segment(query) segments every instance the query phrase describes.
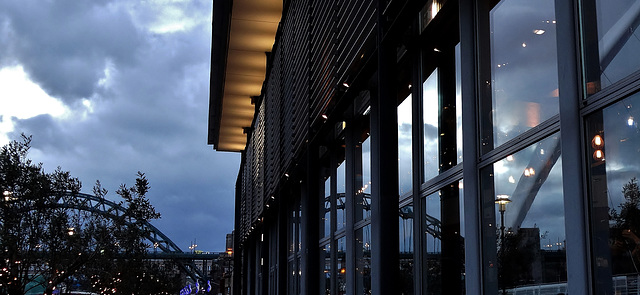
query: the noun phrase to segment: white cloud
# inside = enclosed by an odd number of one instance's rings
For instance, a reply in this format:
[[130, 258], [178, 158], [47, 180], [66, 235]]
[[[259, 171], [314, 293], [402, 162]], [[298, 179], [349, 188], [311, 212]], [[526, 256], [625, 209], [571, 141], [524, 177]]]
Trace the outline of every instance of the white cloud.
[[21, 65], [20, 65], [0, 69], [0, 146], [8, 143], [7, 133], [13, 130], [13, 125], [12, 118], [23, 119], [27, 119], [44, 114], [48, 114], [54, 117], [60, 117], [69, 111], [64, 104], [57, 99], [48, 95], [40, 86], [31, 81]]
[[138, 26], [144, 28], [153, 33], [160, 34], [164, 34], [182, 32], [190, 30], [202, 24], [210, 21], [210, 11], [202, 11], [198, 9], [189, 10], [192, 4], [197, 4], [190, 0], [152, 0], [133, 4], [130, 8], [129, 11]]

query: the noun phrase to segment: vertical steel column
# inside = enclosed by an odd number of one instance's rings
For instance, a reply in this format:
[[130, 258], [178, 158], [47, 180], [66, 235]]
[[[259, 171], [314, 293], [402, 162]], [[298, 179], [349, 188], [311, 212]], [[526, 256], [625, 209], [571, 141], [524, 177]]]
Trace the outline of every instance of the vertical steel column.
[[588, 219], [586, 215], [588, 211], [583, 181], [586, 170], [583, 165], [584, 157], [582, 146], [582, 134], [580, 110], [581, 97], [580, 92], [579, 64], [578, 27], [576, 17], [576, 1], [556, 0], [557, 37], [560, 109], [562, 161], [562, 167], [565, 221], [565, 228], [567, 243], [566, 259], [567, 263], [568, 294], [591, 294], [589, 270], [590, 269], [589, 256]]
[[[426, 290], [426, 271], [422, 268], [424, 255], [423, 250], [426, 209], [420, 190], [424, 177], [424, 171], [422, 165], [424, 162], [424, 142], [423, 137], [424, 127], [422, 118], [423, 98], [423, 89], [422, 84], [424, 79], [423, 68], [423, 58], [420, 44], [415, 44], [413, 50], [410, 51], [413, 60], [412, 79], [412, 126], [412, 154], [413, 182], [412, 186], [413, 194], [414, 225], [413, 229], [414, 252], [413, 256], [414, 260], [413, 267], [413, 282], [414, 294], [423, 294], [421, 290]], [[419, 27], [416, 21], [416, 27]]]
[[476, 50], [477, 42], [476, 15], [476, 0], [461, 0], [459, 6], [461, 62], [462, 102], [463, 157], [464, 198], [465, 224], [465, 252], [466, 290], [478, 292], [483, 289], [482, 272], [483, 265], [482, 259], [481, 210], [479, 174], [477, 162], [479, 151], [480, 139], [478, 135], [478, 104], [477, 100], [479, 89], [477, 83], [479, 74], [478, 70]]
[[394, 45], [385, 35], [387, 25], [384, 13], [386, 1], [377, 0], [377, 31], [378, 53], [377, 90], [371, 98], [371, 108], [372, 124], [371, 128], [372, 178], [372, 276], [372, 293], [378, 295], [398, 294], [399, 289], [398, 271], [399, 267], [398, 216], [398, 154], [396, 74], [396, 49]]
[[306, 295], [316, 294], [320, 288], [319, 279], [320, 275], [319, 270], [319, 249], [318, 245], [319, 229], [318, 223], [320, 219], [319, 214], [318, 199], [320, 195], [319, 190], [319, 185], [321, 177], [319, 173], [320, 169], [318, 161], [318, 149], [313, 145], [308, 145], [308, 151], [306, 155], [306, 177], [302, 180], [301, 189], [301, 204], [302, 208], [301, 225], [302, 234], [301, 239], [301, 286], [301, 294]]

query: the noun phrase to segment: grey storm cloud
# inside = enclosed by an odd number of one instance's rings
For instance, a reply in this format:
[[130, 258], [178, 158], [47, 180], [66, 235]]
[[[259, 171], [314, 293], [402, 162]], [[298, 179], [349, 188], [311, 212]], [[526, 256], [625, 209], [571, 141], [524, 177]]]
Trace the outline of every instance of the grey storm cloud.
[[[22, 65], [29, 78], [51, 96], [62, 101], [73, 114], [69, 117], [53, 117], [47, 114], [25, 119], [10, 118], [14, 123], [14, 130], [8, 137], [17, 140], [21, 132], [33, 136], [31, 158], [49, 171], [59, 166], [83, 182], [83, 192], [89, 192], [97, 179], [109, 190], [108, 198], [117, 199], [115, 191], [120, 184], [133, 185], [137, 171], [145, 172], [151, 184], [150, 201], [162, 215], [154, 224], [184, 250], [197, 238], [198, 250], [224, 251], [225, 235], [233, 230], [235, 184], [241, 154], [216, 152], [206, 144], [208, 111], [211, 31], [210, 23], [211, 3], [206, 1], [186, 1], [176, 4], [187, 17], [199, 17], [205, 21], [183, 30], [162, 34], [140, 28], [140, 23], [149, 24], [162, 10], [146, 2], [131, 1], [129, 6], [120, 5], [126, 1], [0, 1], [0, 66]], [[83, 105], [88, 100], [91, 106]]]
[[34, 82], [38, 83], [47, 93], [66, 101], [91, 96], [97, 89], [99, 80], [104, 78], [104, 70], [109, 59], [120, 65], [130, 65], [136, 62], [136, 52], [144, 40], [135, 27], [128, 13], [123, 9], [115, 9], [106, 1], [3, 1], [0, 5], [0, 11], [3, 11], [5, 29], [11, 32], [5, 35], [4, 43], [12, 44], [9, 56], [2, 59], [18, 59]]

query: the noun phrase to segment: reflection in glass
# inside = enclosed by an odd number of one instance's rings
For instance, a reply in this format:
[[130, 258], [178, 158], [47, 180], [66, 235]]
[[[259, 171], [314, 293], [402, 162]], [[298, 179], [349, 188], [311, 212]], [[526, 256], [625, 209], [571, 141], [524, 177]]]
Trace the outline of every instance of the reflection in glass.
[[356, 294], [371, 294], [371, 225], [368, 225], [355, 231], [355, 239], [356, 243], [355, 247], [356, 261]]
[[435, 69], [423, 83], [423, 132], [424, 148], [423, 152], [424, 160], [424, 182], [438, 175], [439, 171], [438, 167], [439, 163], [438, 157], [439, 153], [439, 103], [438, 80], [438, 69]]
[[637, 282], [640, 264], [640, 188], [637, 181], [640, 176], [640, 134], [636, 118], [640, 118], [640, 110], [636, 106], [640, 105], [640, 94], [635, 94], [587, 118], [587, 160], [589, 161], [592, 222], [593, 244], [595, 265], [596, 287], [598, 294], [627, 294]]
[[405, 295], [413, 294], [413, 267], [414, 261], [413, 257], [414, 247], [414, 236], [413, 232], [414, 228], [414, 214], [413, 205], [407, 205], [399, 209], [399, 237], [400, 277], [401, 281], [400, 286], [401, 290], [400, 294], [407, 294]]
[[289, 255], [292, 255], [296, 253], [297, 249], [296, 250], [298, 232], [297, 234], [298, 228], [298, 219], [296, 215], [297, 211], [298, 210], [292, 210], [290, 213], [290, 220], [289, 224], [290, 228], [289, 237]]
[[397, 107], [398, 125], [398, 157], [399, 191], [400, 196], [404, 195], [412, 190], [412, 101], [411, 94]]
[[495, 254], [498, 264], [498, 290], [511, 293], [527, 290], [535, 286], [541, 290], [566, 293], [566, 267], [564, 210], [560, 147], [560, 136], [555, 134], [497, 162], [482, 171], [484, 197], [485, 207], [493, 206], [494, 212], [485, 212], [485, 235], [495, 237], [493, 253], [487, 253], [487, 258]]
[[287, 269], [288, 271], [288, 294], [297, 294], [297, 284], [296, 286], [297, 280], [296, 281], [297, 274], [296, 276], [297, 271], [295, 263], [293, 260], [289, 260]]
[[370, 218], [371, 214], [371, 148], [370, 137], [368, 137], [361, 143], [359, 152], [355, 153], [361, 155], [360, 163], [362, 168], [356, 172], [356, 187], [359, 187], [356, 192], [355, 203], [355, 217], [356, 215], [355, 222], [364, 219]]
[[346, 176], [345, 172], [346, 162], [344, 161], [340, 163], [337, 169], [337, 185], [336, 208], [336, 215], [337, 219], [336, 230], [342, 229], [346, 224], [345, 203], [346, 202], [345, 195], [346, 190], [345, 186]]
[[583, 6], [583, 42], [585, 46], [586, 72], [586, 94], [592, 94], [624, 78], [640, 69], [640, 60], [637, 55], [640, 50], [640, 36], [637, 31], [640, 17], [640, 2], [632, 0], [611, 1], [599, 0], [585, 0]]
[[327, 177], [324, 184], [324, 203], [322, 215], [322, 225], [321, 230], [323, 230], [320, 235], [320, 237], [326, 237], [330, 235], [331, 229], [330, 225], [331, 223], [331, 179], [330, 177]]
[[530, 1], [526, 0], [503, 0], [493, 8], [490, 15], [491, 25], [491, 81], [485, 81], [492, 86], [492, 110], [484, 109], [491, 116], [482, 119], [484, 126], [482, 137], [484, 152], [488, 151], [491, 147], [500, 145], [557, 114], [559, 110], [558, 97], [558, 80], [557, 69], [555, 5], [553, 0]]
[[331, 265], [330, 244], [325, 244], [320, 249], [320, 255], [321, 259], [320, 264], [320, 285], [322, 290], [319, 294], [331, 295]]
[[464, 281], [464, 269], [465, 259], [463, 246], [464, 242], [461, 226], [463, 219], [461, 200], [462, 193], [461, 182], [456, 182], [442, 188], [439, 192], [426, 196], [423, 200], [425, 212], [423, 244], [423, 274], [427, 289], [425, 294], [465, 294]]
[[346, 239], [347, 238], [343, 237], [337, 240], [337, 272], [336, 276], [337, 280], [337, 294], [341, 295], [346, 294], [347, 283], [346, 278], [346, 263], [347, 259], [346, 254]]

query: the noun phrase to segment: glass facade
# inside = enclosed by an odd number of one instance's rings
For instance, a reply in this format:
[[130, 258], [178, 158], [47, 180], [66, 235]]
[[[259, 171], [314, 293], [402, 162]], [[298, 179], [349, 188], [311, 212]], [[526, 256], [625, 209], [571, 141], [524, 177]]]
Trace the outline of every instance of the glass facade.
[[408, 193], [412, 190], [412, 180], [413, 176], [412, 167], [412, 103], [412, 97], [408, 96], [397, 108], [398, 127], [398, 163], [399, 195], [402, 196]]
[[562, 190], [562, 179], [560, 147], [560, 136], [556, 134], [547, 138], [496, 162], [482, 171], [483, 182], [487, 187], [483, 189], [485, 206], [494, 206], [493, 214], [486, 214], [485, 224], [487, 243], [495, 242], [492, 248], [496, 251], [489, 259], [496, 259], [498, 268], [498, 290], [512, 293], [526, 290], [534, 286], [552, 285], [566, 282], [567, 277], [566, 262], [566, 243], [564, 209], [564, 200]]
[[556, 115], [559, 111], [556, 39], [556, 28], [555, 5], [553, 0], [546, 0], [533, 2], [524, 0], [502, 0], [490, 11], [491, 71], [491, 90], [492, 102], [491, 115], [485, 118], [484, 124], [488, 124], [482, 140], [486, 149], [499, 146]]
[[596, 283], [601, 294], [626, 292], [630, 282], [638, 280], [638, 267], [640, 263], [640, 206], [640, 188], [638, 184], [640, 173], [640, 157], [640, 134], [636, 120], [640, 115], [640, 94], [634, 94], [589, 116], [586, 120], [587, 130], [586, 144], [590, 174], [591, 208], [593, 214], [591, 220], [595, 238], [593, 242], [595, 261], [608, 263], [596, 263]]
[[[309, 92], [329, 90], [317, 116], [309, 115], [309, 134], [299, 146], [301, 152], [285, 154], [286, 147], [277, 150], [290, 175], [278, 178], [270, 211], [251, 210], [239, 211], [253, 222], [241, 239], [246, 268], [259, 265], [255, 228], [277, 228], [278, 234], [269, 235], [281, 249], [270, 249], [278, 263], [269, 262], [279, 287], [262, 293], [383, 294], [387, 291], [410, 294], [635, 294], [640, 280], [640, 130], [640, 54], [640, 39], [635, 31], [640, 23], [640, 3], [629, 0], [528, 1], [524, 0], [474, 1], [472, 6], [450, 1], [421, 1], [411, 13], [397, 7], [397, 1], [383, 1], [390, 7], [383, 12], [385, 19], [413, 19], [401, 27], [381, 28], [403, 33], [379, 43], [363, 43], [352, 63], [336, 57], [335, 67], [346, 72], [329, 75], [349, 82], [314, 86]], [[241, 290], [260, 290], [253, 273], [254, 282], [243, 277]], [[311, 67], [309, 73], [326, 69]], [[290, 75], [282, 69], [276, 75]], [[348, 72], [355, 67], [363, 72]]]
[[640, 48], [640, 37], [637, 32], [638, 20], [640, 13], [640, 2], [629, 0], [622, 1], [586, 0], [581, 2], [583, 26], [583, 43], [585, 50], [583, 57], [585, 65], [584, 71], [585, 77], [585, 91], [587, 95], [596, 93], [636, 72], [640, 69], [640, 60], [636, 55]]

